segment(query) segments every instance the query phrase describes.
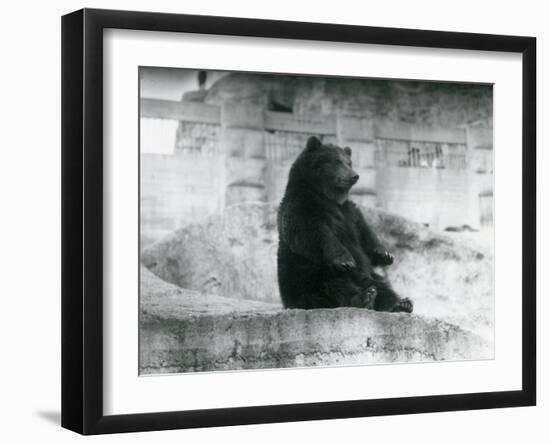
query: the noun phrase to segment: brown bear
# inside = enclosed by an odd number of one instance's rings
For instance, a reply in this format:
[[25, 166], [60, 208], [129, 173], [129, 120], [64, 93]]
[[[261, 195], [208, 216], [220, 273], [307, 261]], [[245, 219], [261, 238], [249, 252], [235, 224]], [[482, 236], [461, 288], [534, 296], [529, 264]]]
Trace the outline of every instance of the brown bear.
[[278, 277], [281, 299], [286, 308], [311, 309], [315, 308], [356, 307], [395, 312], [412, 312], [413, 304], [409, 299], [399, 297], [385, 278], [375, 272], [374, 267], [390, 265], [394, 257], [385, 250], [355, 204], [349, 200], [350, 189], [360, 178], [351, 165], [351, 149], [323, 143], [316, 137], [310, 137], [305, 148], [291, 167], [285, 194], [280, 205], [277, 222], [279, 234], [278, 257]]

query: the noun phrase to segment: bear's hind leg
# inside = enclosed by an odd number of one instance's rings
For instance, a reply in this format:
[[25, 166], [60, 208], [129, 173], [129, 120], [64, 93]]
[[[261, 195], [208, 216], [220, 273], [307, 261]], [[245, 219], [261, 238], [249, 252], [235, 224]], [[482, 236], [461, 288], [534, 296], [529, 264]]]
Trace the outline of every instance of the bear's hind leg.
[[284, 300], [283, 304], [286, 309], [309, 309], [332, 308], [339, 307], [335, 301], [321, 293], [315, 293], [307, 292], [296, 296], [291, 299]]
[[329, 298], [334, 301], [335, 305], [339, 307], [352, 307], [374, 309], [375, 300], [378, 292], [375, 285], [371, 285], [367, 288], [363, 288], [357, 285], [348, 278], [344, 277], [335, 277], [324, 283], [323, 290], [326, 298]]

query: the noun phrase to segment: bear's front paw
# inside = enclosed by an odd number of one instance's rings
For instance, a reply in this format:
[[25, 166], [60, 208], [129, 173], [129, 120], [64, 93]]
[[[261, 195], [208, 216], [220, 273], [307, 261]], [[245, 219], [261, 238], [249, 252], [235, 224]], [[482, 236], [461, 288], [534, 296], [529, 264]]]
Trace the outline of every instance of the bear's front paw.
[[413, 303], [409, 298], [405, 298], [403, 299], [402, 299], [393, 307], [392, 312], [399, 312], [412, 313], [413, 309]]
[[394, 256], [387, 251], [385, 250], [377, 249], [373, 251], [372, 256], [373, 265], [378, 266], [387, 266], [393, 264], [394, 260]]
[[331, 261], [331, 266], [339, 272], [343, 272], [348, 271], [355, 268], [356, 264], [354, 259], [348, 251], [342, 254], [336, 258]]

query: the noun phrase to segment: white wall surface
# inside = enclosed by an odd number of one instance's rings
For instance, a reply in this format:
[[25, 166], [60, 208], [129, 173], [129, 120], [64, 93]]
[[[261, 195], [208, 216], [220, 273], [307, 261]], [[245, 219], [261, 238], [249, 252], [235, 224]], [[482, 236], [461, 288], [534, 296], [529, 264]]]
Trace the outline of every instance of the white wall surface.
[[0, 368], [0, 438], [7, 442], [30, 441], [68, 442], [84, 438], [59, 427], [60, 401], [60, 15], [82, 7], [146, 10], [181, 13], [220, 15], [350, 24], [537, 36], [538, 40], [539, 258], [538, 270], [539, 278], [539, 382], [537, 407], [327, 421], [119, 435], [96, 437], [94, 441], [166, 442], [171, 441], [224, 442], [335, 441], [350, 440], [426, 442], [467, 442], [550, 441], [550, 431], [547, 424], [550, 413], [550, 385], [546, 376], [550, 368], [548, 345], [550, 330], [547, 322], [549, 304], [545, 297], [550, 289], [550, 236], [539, 228], [550, 223], [549, 180], [542, 176], [550, 173], [550, 156], [542, 152], [547, 129], [543, 125], [550, 120], [550, 94], [542, 79], [550, 76], [550, 30], [544, 1], [509, 2], [464, 0], [458, 3], [422, 0], [411, 1], [361, 2], [346, 0], [325, 3], [290, 0], [263, 2], [249, 0], [184, 2], [131, 0], [91, 1], [3, 2], [0, 81], [1, 89], [2, 153], [0, 163], [0, 200], [2, 204], [0, 223], [0, 292], [1, 296], [0, 333], [1, 364]]

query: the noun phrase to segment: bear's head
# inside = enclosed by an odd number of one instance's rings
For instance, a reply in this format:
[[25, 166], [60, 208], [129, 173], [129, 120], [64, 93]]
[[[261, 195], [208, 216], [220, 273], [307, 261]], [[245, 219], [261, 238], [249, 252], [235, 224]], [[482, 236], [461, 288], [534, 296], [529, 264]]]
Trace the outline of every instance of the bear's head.
[[309, 137], [305, 148], [296, 160], [290, 172], [289, 179], [289, 184], [311, 187], [330, 200], [342, 205], [348, 198], [351, 187], [357, 183], [359, 176], [352, 168], [351, 157], [351, 149], [347, 147], [343, 148], [330, 144], [324, 144], [316, 137]]

